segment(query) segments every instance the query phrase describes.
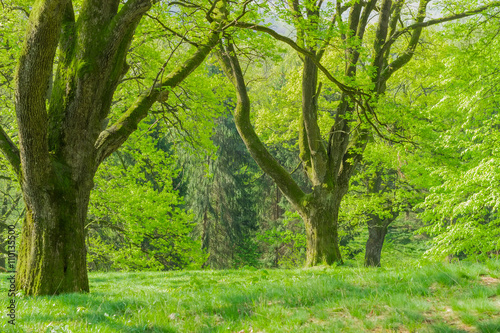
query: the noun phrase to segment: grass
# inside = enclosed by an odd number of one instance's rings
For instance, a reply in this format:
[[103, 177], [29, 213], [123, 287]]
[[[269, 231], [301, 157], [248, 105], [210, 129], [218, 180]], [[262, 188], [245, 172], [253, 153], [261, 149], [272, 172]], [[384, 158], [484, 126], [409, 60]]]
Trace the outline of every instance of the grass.
[[146, 272], [130, 273], [90, 273], [91, 294], [71, 294], [49, 297], [17, 297], [17, 322], [15, 327], [7, 323], [6, 308], [8, 300], [6, 275], [1, 276], [0, 305], [3, 310], [0, 331], [5, 332], [250, 332], [500, 332], [500, 261], [494, 260], [485, 263], [427, 264], [419, 268], [417, 261], [406, 265], [377, 269], [367, 269], [354, 264], [333, 268], [326, 267], [290, 270], [258, 270], [252, 269], [213, 271]]

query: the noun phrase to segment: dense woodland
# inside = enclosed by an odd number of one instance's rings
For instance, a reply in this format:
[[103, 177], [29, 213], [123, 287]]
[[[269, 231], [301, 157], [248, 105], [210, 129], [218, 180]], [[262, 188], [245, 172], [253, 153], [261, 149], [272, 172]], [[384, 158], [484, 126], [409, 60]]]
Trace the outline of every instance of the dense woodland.
[[411, 255], [436, 260], [484, 260], [500, 253], [500, 117], [500, 1], [433, 0], [269, 1], [182, 0], [178, 1], [120, 0], [1, 0], [0, 5], [0, 148], [4, 154], [0, 161], [2, 256], [6, 258], [7, 227], [14, 224], [18, 233], [17, 287], [32, 295], [89, 290], [87, 271], [113, 271], [296, 267], [341, 264], [355, 259], [367, 266], [384, 266], [383, 246], [386, 235], [406, 229], [407, 237], [399, 256]]

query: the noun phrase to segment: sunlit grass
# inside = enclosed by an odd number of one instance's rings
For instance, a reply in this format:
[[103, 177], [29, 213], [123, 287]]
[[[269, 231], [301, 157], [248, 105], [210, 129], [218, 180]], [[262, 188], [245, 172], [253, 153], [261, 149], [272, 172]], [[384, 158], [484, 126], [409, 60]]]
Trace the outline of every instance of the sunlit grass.
[[[411, 266], [370, 269], [355, 266], [288, 270], [247, 270], [115, 273], [90, 273], [91, 294], [73, 294], [50, 297], [17, 297], [17, 325], [11, 328], [4, 313], [0, 327], [1, 332], [245, 332], [470, 332], [500, 332], [500, 286], [498, 282], [500, 271], [500, 261], [491, 261], [486, 264], [461, 263], [457, 264], [429, 264], [422, 267]], [[0, 294], [3, 310], [7, 303], [6, 279], [3, 278]]]

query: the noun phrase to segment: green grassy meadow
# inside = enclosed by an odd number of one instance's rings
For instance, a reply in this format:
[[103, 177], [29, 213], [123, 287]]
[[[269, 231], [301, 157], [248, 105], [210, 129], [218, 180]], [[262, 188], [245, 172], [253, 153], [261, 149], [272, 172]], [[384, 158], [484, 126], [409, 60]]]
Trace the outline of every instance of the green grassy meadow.
[[17, 321], [14, 327], [7, 323], [6, 311], [7, 299], [7, 276], [3, 273], [0, 293], [2, 312], [1, 332], [306, 332], [500, 332], [500, 261], [494, 260], [484, 263], [427, 264], [419, 268], [418, 262], [405, 261], [387, 268], [369, 269], [351, 264], [336, 268], [324, 267], [310, 269], [270, 270], [243, 269], [239, 270], [117, 273], [90, 273], [91, 294], [71, 294], [49, 297], [17, 297]]

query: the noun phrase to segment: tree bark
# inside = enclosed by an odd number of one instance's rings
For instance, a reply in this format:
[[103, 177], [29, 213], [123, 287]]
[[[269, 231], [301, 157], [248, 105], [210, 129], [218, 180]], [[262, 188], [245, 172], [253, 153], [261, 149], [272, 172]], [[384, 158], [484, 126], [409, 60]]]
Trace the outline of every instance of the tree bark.
[[370, 220], [368, 222], [368, 226], [369, 236], [366, 244], [365, 259], [364, 264], [368, 267], [381, 267], [381, 253], [383, 246], [389, 223], [387, 221], [380, 219], [377, 215], [372, 215]]
[[49, 295], [64, 292], [89, 292], [89, 286], [87, 274], [85, 236], [85, 224], [91, 187], [89, 182], [81, 184], [74, 184], [66, 178], [67, 182], [62, 183], [52, 190], [39, 189], [30, 199], [31, 205], [27, 207], [22, 233], [16, 279], [17, 288], [25, 291], [26, 295]]
[[[400, 212], [396, 209], [399, 205], [394, 201], [394, 197], [386, 194], [386, 195], [382, 211], [391, 213], [382, 219], [376, 214], [369, 214], [369, 219], [367, 223], [369, 234], [365, 249], [365, 261], [364, 263], [366, 267], [381, 267], [381, 253], [388, 227], [397, 217]], [[392, 170], [383, 168], [383, 169], [375, 171], [375, 176], [369, 179], [366, 190], [370, 194], [374, 194], [378, 196], [383, 196], [387, 189], [396, 190], [397, 185], [396, 184], [398, 174]]]
[[324, 264], [329, 265], [336, 263], [341, 264], [342, 259], [339, 247], [338, 236], [338, 216], [341, 200], [343, 195], [338, 191], [330, 191], [320, 188], [315, 188], [311, 194], [307, 196], [304, 210], [301, 214], [306, 227], [307, 245], [307, 251], [306, 266], [310, 267]]

